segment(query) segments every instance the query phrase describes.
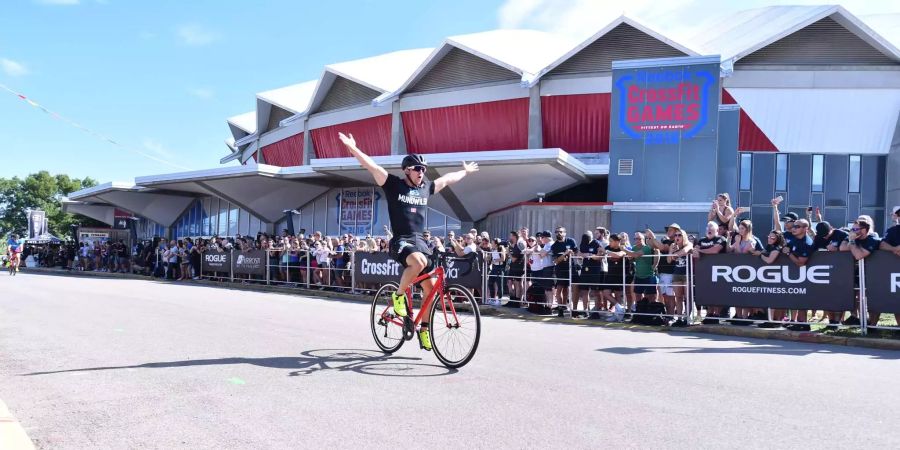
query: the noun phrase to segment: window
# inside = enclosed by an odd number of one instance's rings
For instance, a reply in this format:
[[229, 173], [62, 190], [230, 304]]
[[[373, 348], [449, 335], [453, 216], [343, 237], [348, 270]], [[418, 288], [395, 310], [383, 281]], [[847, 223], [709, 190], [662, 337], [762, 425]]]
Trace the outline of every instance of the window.
[[227, 236], [234, 236], [238, 233], [238, 229], [239, 209], [235, 206], [231, 205], [228, 215], [228, 231]]
[[751, 169], [752, 165], [752, 154], [748, 153], [742, 153], [740, 156], [740, 178], [739, 182], [740, 190], [751, 190], [751, 177], [752, 173]]
[[226, 201], [220, 200], [219, 204], [218, 225], [218, 236], [228, 236], [228, 219], [229, 203]]
[[788, 154], [776, 154], [776, 174], [775, 191], [787, 191], [788, 166]]
[[823, 192], [824, 180], [824, 155], [813, 155], [812, 166], [812, 192]]
[[858, 155], [851, 155], [849, 165], [849, 193], [860, 193], [861, 162], [861, 157]]

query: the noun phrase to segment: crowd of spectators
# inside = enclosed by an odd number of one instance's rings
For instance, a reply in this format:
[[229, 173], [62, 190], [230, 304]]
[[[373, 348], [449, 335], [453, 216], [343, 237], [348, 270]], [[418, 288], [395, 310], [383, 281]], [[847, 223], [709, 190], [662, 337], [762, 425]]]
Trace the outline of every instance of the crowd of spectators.
[[[701, 236], [690, 235], [675, 222], [658, 235], [649, 229], [632, 233], [615, 233], [602, 227], [584, 231], [576, 241], [564, 227], [533, 233], [525, 226], [504, 236], [492, 236], [487, 232], [474, 229], [464, 232], [449, 231], [447, 237], [433, 236], [427, 230], [423, 237], [433, 252], [477, 261], [487, 274], [486, 289], [475, 288], [475, 296], [494, 306], [525, 307], [540, 303], [550, 309], [567, 310], [575, 317], [601, 317], [611, 320], [628, 320], [652, 310], [666, 317], [665, 325], [686, 326], [685, 317], [692, 312], [708, 324], [726, 323], [809, 330], [809, 322], [827, 323], [829, 328], [860, 323], [858, 311], [829, 311], [817, 312], [755, 309], [730, 307], [726, 298], [718, 305], [699, 305], [695, 311], [687, 310], [688, 259], [723, 253], [739, 254], [773, 263], [780, 256], [799, 266], [805, 265], [813, 251], [850, 252], [857, 261], [876, 251], [889, 251], [900, 257], [900, 209], [893, 210], [893, 224], [880, 238], [870, 216], [860, 216], [844, 228], [824, 221], [819, 211], [808, 207], [806, 217], [780, 212], [781, 198], [772, 199], [772, 219], [764, 225], [742, 218], [747, 209], [732, 207], [728, 194], [720, 194], [710, 206], [707, 225]], [[129, 247], [123, 242], [83, 242], [68, 256], [62, 247], [57, 255], [46, 249], [38, 258], [43, 262], [66, 258], [73, 269], [112, 272], [132, 271], [170, 280], [226, 277], [248, 283], [265, 282], [343, 291], [370, 291], [380, 286], [351, 282], [352, 252], [388, 252], [390, 230], [385, 226], [385, 236], [326, 236], [319, 232], [290, 234], [284, 229], [281, 234], [168, 240], [158, 238]], [[268, 277], [219, 273], [200, 268], [202, 253], [232, 251], [264, 251]], [[870, 310], [869, 322], [878, 321], [879, 312]], [[757, 230], [769, 229], [763, 238]]]

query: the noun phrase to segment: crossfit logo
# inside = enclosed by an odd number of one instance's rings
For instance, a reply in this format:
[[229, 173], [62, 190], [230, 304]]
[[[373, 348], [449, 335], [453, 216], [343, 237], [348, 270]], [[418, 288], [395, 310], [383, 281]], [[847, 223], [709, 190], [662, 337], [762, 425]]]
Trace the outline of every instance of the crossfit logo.
[[721, 280], [731, 283], [751, 283], [756, 282], [776, 284], [786, 283], [791, 284], [811, 283], [816, 284], [829, 284], [831, 266], [822, 265], [812, 266], [801, 266], [796, 274], [791, 273], [791, 266], [764, 266], [757, 268], [748, 265], [732, 266], [712, 266], [712, 282], [715, 283]]
[[367, 258], [363, 258], [360, 264], [361, 273], [365, 275], [375, 275], [400, 276], [400, 264], [397, 262], [392, 260], [388, 260], [384, 262], [376, 263], [370, 262]]

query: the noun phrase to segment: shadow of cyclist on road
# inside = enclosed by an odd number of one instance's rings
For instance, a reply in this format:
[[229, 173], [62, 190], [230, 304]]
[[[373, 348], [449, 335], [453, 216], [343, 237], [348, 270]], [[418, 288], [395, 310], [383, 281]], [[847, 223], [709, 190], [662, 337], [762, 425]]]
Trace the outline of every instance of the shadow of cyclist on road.
[[302, 352], [299, 356], [251, 358], [242, 357], [156, 362], [134, 365], [97, 367], [28, 373], [21, 376], [45, 375], [63, 373], [126, 369], [165, 368], [213, 365], [247, 364], [271, 369], [292, 369], [288, 376], [310, 375], [321, 371], [353, 372], [367, 375], [384, 376], [427, 377], [449, 375], [458, 371], [439, 365], [421, 363], [421, 358], [388, 355], [378, 351], [354, 349], [316, 349]]

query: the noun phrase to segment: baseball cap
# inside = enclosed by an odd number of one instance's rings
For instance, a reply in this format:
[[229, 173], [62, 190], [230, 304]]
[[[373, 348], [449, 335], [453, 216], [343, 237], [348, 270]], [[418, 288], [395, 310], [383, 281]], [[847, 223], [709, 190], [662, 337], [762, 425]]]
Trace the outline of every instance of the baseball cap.
[[829, 222], [825, 221], [819, 222], [816, 226], [816, 231], [815, 236], [818, 238], [823, 238], [831, 231], [832, 227]]
[[900, 205], [893, 207], [893, 214], [896, 215], [900, 215]]
[[786, 221], [795, 221], [799, 219], [799, 217], [796, 213], [791, 212], [784, 214], [781, 218], [781, 220]]
[[552, 236], [552, 233], [548, 230], [544, 230], [538, 234], [538, 237], [548, 237], [548, 238]]
[[675, 223], [670, 224], [670, 225], [665, 227], [666, 230], [673, 228], [679, 230], [681, 230], [682, 229], [679, 224]]

